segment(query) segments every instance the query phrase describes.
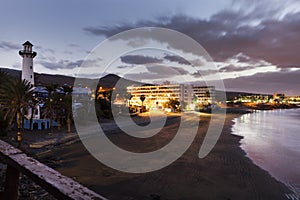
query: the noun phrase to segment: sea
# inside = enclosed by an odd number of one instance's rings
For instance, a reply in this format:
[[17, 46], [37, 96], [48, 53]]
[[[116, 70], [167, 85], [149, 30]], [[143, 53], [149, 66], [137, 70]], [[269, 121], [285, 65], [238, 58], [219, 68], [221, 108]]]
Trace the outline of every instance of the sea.
[[234, 119], [234, 124], [232, 128], [232, 134], [243, 136], [241, 143], [241, 148], [245, 151], [247, 156], [257, 165], [269, 172], [274, 177], [288, 186], [293, 190], [299, 191], [300, 185], [300, 109], [277, 109], [279, 110], [257, 111], [252, 113], [246, 114]]

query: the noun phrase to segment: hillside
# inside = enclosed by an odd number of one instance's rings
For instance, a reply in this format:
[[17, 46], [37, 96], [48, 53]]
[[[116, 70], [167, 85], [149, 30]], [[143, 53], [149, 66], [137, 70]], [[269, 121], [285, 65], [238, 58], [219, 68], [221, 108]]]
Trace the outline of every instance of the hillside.
[[[63, 84], [73, 85], [75, 80], [75, 78], [70, 76], [60, 75], [55, 75], [40, 73], [35, 73], [35, 76], [36, 84], [47, 85], [52, 84], [65, 85]], [[122, 86], [127, 86], [135, 84], [140, 85], [141, 83], [126, 79], [120, 77], [114, 74], [109, 74], [99, 79], [99, 85], [100, 85], [105, 88], [110, 88], [114, 87], [117, 82], [121, 80]], [[256, 95], [253, 93], [240, 92], [232, 91], [226, 91], [226, 97], [227, 99], [231, 99], [237, 96], [242, 95]], [[20, 78], [21, 76], [21, 71], [19, 70], [10, 69], [4, 68], [0, 68], [2, 71], [6, 72], [11, 76], [16, 78]], [[87, 86], [88, 87], [98, 81], [97, 79], [80, 79], [80, 83], [81, 82], [83, 86]], [[216, 91], [216, 99], [220, 101], [222, 100], [223, 92], [221, 91]]]
[[[63, 85], [65, 84], [69, 85], [73, 85], [75, 80], [75, 78], [70, 76], [60, 75], [55, 75], [40, 73], [34, 73], [35, 79], [35, 83], [43, 85], [43, 86], [53, 84]], [[109, 74], [99, 79], [99, 86], [100, 85], [105, 88], [110, 88], [114, 87], [116, 83], [120, 80], [120, 77], [116, 75], [112, 74]], [[4, 68], [0, 68], [0, 70], [5, 72], [9, 74], [11, 76], [15, 78], [21, 78], [21, 71], [19, 70], [10, 69]], [[98, 80], [96, 79], [90, 79], [80, 78], [80, 82], [85, 86], [89, 87], [91, 84], [95, 84]], [[122, 78], [122, 84], [129, 86], [129, 85], [136, 84], [140, 84], [137, 82]]]

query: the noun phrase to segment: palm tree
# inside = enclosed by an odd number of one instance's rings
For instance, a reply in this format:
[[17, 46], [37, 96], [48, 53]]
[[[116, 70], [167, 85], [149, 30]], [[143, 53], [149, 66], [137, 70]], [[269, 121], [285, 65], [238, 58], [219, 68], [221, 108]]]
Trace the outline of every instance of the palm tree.
[[142, 107], [140, 111], [141, 112], [145, 111], [144, 110], [143, 103], [146, 97], [144, 96], [146, 95], [142, 95], [141, 94], [140, 99], [142, 102]]
[[[5, 110], [1, 109], [1, 101], [0, 104], [0, 135], [5, 135], [7, 130], [10, 128], [8, 120], [4, 118], [4, 111]], [[3, 83], [4, 83], [10, 78], [8, 74], [9, 73], [4, 72], [1, 68], [0, 71], [0, 96], [2, 96], [2, 93], [1, 88], [3, 87]]]
[[141, 94], [140, 99], [142, 101], [142, 105], [143, 107], [143, 103], [146, 97], [144, 96], [146, 95], [142, 95]]
[[54, 104], [58, 102], [54, 101], [58, 99], [56, 99], [57, 95], [57, 91], [58, 85], [56, 84], [51, 84], [45, 87], [48, 92], [48, 98], [45, 102], [44, 107], [45, 108], [44, 112], [45, 112], [44, 114], [48, 115], [50, 119], [50, 131], [52, 132], [53, 125], [54, 111], [55, 106]]
[[0, 88], [0, 101], [1, 107], [5, 112], [4, 118], [10, 118], [9, 122], [9, 126], [11, 126], [11, 124], [14, 118], [17, 117], [17, 123], [18, 133], [17, 138], [19, 146], [21, 146], [21, 139], [22, 141], [21, 132], [21, 120], [23, 119], [25, 110], [28, 109], [29, 103], [32, 98], [34, 92], [33, 90], [33, 86], [26, 80], [12, 79], [8, 79]]
[[73, 87], [71, 86], [64, 85], [61, 89], [64, 94], [62, 98], [62, 106], [65, 112], [67, 123], [67, 132], [70, 133], [71, 131], [71, 122], [72, 106], [72, 97], [71, 95], [73, 91]]
[[3, 71], [3, 70], [0, 69], [0, 77], [1, 81], [0, 84], [4, 83], [6, 79], [7, 80], [9, 77], [8, 73]]
[[29, 102], [29, 106], [31, 110], [30, 123], [30, 127], [29, 125], [30, 129], [31, 129], [33, 122], [33, 118], [34, 114], [36, 111], [37, 107], [39, 104], [39, 102], [37, 98], [33, 97], [32, 98]]

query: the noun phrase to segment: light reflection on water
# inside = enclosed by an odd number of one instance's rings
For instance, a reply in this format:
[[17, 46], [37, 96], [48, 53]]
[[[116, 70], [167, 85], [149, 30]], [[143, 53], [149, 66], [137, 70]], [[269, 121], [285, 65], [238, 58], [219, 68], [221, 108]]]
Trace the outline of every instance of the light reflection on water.
[[300, 184], [300, 109], [294, 109], [290, 110], [283, 110], [261, 111], [244, 115], [234, 120], [235, 123], [232, 129], [234, 134], [245, 137], [241, 141], [241, 146], [252, 160], [256, 164], [267, 171], [276, 178], [281, 181], [287, 183]]

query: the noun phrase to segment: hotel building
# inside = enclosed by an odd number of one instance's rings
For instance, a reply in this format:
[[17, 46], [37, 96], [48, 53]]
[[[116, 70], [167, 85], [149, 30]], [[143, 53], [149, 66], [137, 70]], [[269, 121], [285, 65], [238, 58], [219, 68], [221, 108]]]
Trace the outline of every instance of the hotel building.
[[171, 100], [178, 100], [185, 109], [189, 110], [193, 110], [196, 104], [202, 104], [204, 105], [213, 104], [215, 100], [215, 86], [194, 86], [181, 84], [171, 85], [167, 84], [165, 85], [155, 85], [133, 86], [127, 87], [127, 92], [131, 95], [130, 104], [134, 106], [140, 106], [141, 102], [140, 98], [142, 94], [146, 97], [144, 103], [147, 108], [155, 107], [164, 108], [164, 105]]

